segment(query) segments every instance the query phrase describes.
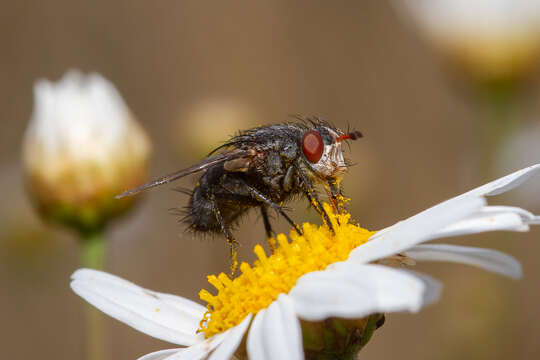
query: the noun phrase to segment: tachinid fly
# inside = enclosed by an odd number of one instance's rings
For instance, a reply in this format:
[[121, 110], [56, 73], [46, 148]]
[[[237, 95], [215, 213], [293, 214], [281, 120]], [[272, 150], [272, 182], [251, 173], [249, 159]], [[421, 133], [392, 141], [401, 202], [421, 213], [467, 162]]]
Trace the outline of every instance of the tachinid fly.
[[322, 206], [315, 188], [316, 183], [323, 185], [334, 208], [340, 212], [340, 191], [339, 182], [347, 168], [341, 149], [343, 140], [355, 140], [363, 136], [359, 131], [344, 132], [321, 119], [296, 117], [300, 121], [258, 127], [240, 132], [225, 143], [212, 151], [206, 158], [190, 167], [165, 176], [143, 185], [120, 194], [117, 198], [133, 195], [147, 189], [173, 181], [193, 173], [203, 172], [195, 188], [189, 194], [191, 195], [185, 219], [191, 229], [197, 232], [208, 232], [223, 233], [230, 248], [233, 275], [237, 266], [237, 243], [232, 234], [231, 228], [243, 214], [253, 207], [260, 209], [268, 239], [274, 236], [268, 216], [268, 208], [272, 208], [280, 214], [301, 234], [301, 230], [283, 209], [282, 204], [296, 194], [304, 194], [333, 231], [328, 215]]

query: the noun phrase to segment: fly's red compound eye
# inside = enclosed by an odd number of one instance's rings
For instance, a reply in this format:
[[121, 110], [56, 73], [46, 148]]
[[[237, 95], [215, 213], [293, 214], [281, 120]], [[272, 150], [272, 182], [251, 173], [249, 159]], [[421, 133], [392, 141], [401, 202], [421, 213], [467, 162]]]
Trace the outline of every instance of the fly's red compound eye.
[[305, 133], [302, 140], [302, 150], [308, 161], [312, 163], [317, 163], [322, 156], [324, 148], [323, 140], [319, 132], [313, 130]]

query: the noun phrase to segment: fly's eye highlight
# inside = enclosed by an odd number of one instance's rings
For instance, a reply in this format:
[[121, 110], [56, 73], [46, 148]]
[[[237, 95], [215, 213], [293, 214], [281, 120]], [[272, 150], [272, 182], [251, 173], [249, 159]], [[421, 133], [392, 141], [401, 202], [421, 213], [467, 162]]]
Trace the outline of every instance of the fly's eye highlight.
[[318, 162], [322, 156], [324, 148], [323, 140], [319, 132], [313, 130], [305, 133], [302, 140], [302, 150], [305, 156], [309, 162], [314, 163]]

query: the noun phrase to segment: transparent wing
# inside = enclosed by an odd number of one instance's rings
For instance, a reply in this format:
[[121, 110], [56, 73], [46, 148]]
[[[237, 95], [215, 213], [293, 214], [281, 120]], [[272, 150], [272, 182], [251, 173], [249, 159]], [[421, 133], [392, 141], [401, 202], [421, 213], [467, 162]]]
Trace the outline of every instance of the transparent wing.
[[214, 165], [239, 158], [251, 157], [255, 154], [254, 150], [233, 150], [231, 151], [223, 152], [214, 156], [206, 158], [199, 162], [189, 167], [164, 176], [147, 183], [135, 188], [126, 191], [116, 196], [117, 200], [118, 199], [134, 195], [151, 188], [168, 183], [183, 177], [206, 169]]

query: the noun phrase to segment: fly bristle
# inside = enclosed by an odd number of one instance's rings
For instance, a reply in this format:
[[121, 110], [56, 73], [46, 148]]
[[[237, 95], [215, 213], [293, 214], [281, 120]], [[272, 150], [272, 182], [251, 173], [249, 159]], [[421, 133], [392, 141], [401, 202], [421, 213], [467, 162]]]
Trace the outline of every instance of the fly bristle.
[[350, 159], [346, 158], [344, 160], [346, 167], [349, 167], [357, 165], [357, 163], [351, 161]]
[[176, 216], [180, 216], [180, 218], [176, 221], [179, 223], [183, 223], [190, 224], [193, 213], [191, 206], [186, 206], [182, 207], [176, 207], [168, 209], [168, 212], [172, 215]]

